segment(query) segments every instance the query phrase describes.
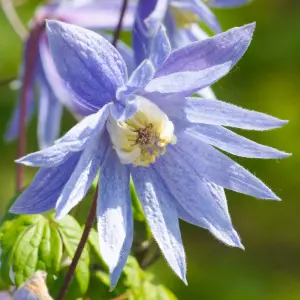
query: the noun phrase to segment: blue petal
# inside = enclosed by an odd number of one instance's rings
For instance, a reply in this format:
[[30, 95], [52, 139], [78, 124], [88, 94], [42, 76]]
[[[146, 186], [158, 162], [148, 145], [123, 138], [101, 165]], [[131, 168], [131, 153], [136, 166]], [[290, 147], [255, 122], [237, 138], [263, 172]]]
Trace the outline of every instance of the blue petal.
[[152, 43], [150, 53], [150, 59], [154, 65], [155, 69], [159, 69], [167, 59], [171, 52], [171, 47], [170, 42], [167, 35], [166, 30], [164, 26], [160, 26], [160, 27], [157, 32], [152, 41]]
[[116, 47], [119, 52], [124, 60], [124, 61], [126, 64], [129, 76], [133, 72], [136, 66], [135, 67], [134, 55], [133, 50], [123, 42], [120, 40], [118, 40]]
[[55, 143], [68, 143], [74, 144], [75, 151], [79, 151], [76, 149], [83, 149], [90, 140], [96, 135], [102, 132], [105, 127], [105, 125], [109, 112], [110, 105], [106, 105], [97, 112], [93, 114], [86, 117], [74, 126], [62, 137]]
[[56, 203], [56, 219], [60, 219], [64, 217], [74, 207], [83, 199], [90, 187], [98, 172], [109, 143], [109, 140], [107, 134], [103, 135], [99, 134], [87, 144], [74, 171], [61, 193]]
[[208, 3], [208, 4], [210, 7], [221, 8], [230, 8], [240, 6], [251, 2], [253, 0], [210, 0]]
[[263, 199], [269, 199], [280, 200], [277, 196], [261, 181], [245, 169], [225, 155], [220, 152], [211, 146], [201, 141], [196, 134], [187, 131], [176, 135], [178, 139], [176, 146], [172, 147], [167, 151], [177, 152], [179, 157], [196, 172], [200, 176], [218, 185], [231, 190]]
[[185, 255], [181, 237], [177, 213], [175, 205], [171, 198], [168, 190], [161, 181], [161, 178], [152, 168], [138, 167], [132, 169], [132, 176], [136, 190], [142, 205], [146, 218], [154, 237], [170, 266], [177, 275], [186, 283], [186, 268]]
[[127, 69], [124, 61], [118, 51], [105, 39], [94, 32], [72, 25], [56, 21], [47, 21], [47, 30], [51, 51], [58, 71], [72, 95], [76, 97], [84, 103], [86, 101], [93, 105], [96, 111], [104, 105], [115, 99], [115, 95], [116, 91], [119, 87], [124, 85], [127, 80]]
[[80, 101], [69, 93], [63, 83], [58, 73], [51, 55], [49, 47], [47, 40], [46, 34], [43, 34], [40, 39], [40, 43], [39, 46], [42, 68], [41, 68], [51, 89], [53, 94], [55, 94], [56, 98], [64, 105], [74, 114], [80, 117], [87, 116], [95, 111], [95, 107], [86, 101]]
[[116, 285], [125, 264], [131, 248], [133, 237], [133, 219], [131, 206], [129, 182], [130, 176], [128, 167], [121, 164], [119, 159], [115, 151], [111, 149], [107, 156], [101, 169], [99, 184], [99, 192], [97, 208], [97, 215], [100, 250], [102, 256], [109, 269], [111, 276], [111, 289]]
[[34, 153], [29, 154], [15, 161], [21, 163], [28, 166], [49, 167], [53, 167], [57, 166], [66, 160], [73, 152], [77, 152], [83, 150], [94, 137], [101, 134], [105, 127], [106, 120], [109, 112], [109, 108], [105, 105], [98, 113], [91, 115], [87, 117], [77, 124], [66, 133], [63, 137], [56, 141], [56, 144], [51, 147], [42, 150]]
[[[133, 72], [136, 67], [134, 58], [134, 54], [133, 49], [121, 40], [118, 40], [116, 46], [116, 48], [119, 52], [124, 60], [124, 61], [126, 64], [129, 76], [132, 72]], [[112, 35], [105, 32], [101, 32], [101, 36], [105, 38], [112, 43], [113, 37]]]
[[178, 72], [193, 71], [197, 71], [212, 67], [213, 66], [230, 62], [233, 67], [239, 59], [240, 59], [247, 49], [251, 41], [255, 25], [254, 23], [231, 29], [221, 34], [219, 34], [211, 38], [206, 39], [202, 41], [192, 43], [171, 53], [161, 69], [155, 74], [155, 77], [159, 77]]
[[208, 7], [200, 0], [173, 0], [171, 5], [176, 8], [182, 10], [188, 10], [195, 13], [208, 27], [214, 31], [214, 33], [220, 33], [221, 31], [221, 27], [216, 17]]
[[225, 151], [235, 155], [243, 157], [256, 158], [283, 158], [288, 156], [291, 154], [286, 153], [270, 147], [259, 144], [241, 136], [221, 126], [210, 125], [202, 124], [197, 125], [187, 130], [193, 132], [200, 139], [204, 142], [217, 147]]
[[137, 98], [138, 97], [132, 96], [127, 99], [123, 101], [117, 101], [110, 106], [110, 115], [116, 120], [121, 122], [126, 120], [131, 117], [138, 111], [139, 107], [139, 102]]
[[167, 12], [168, 7], [170, 2], [170, 0], [157, 0], [156, 3], [154, 10], [151, 13], [144, 21], [146, 25], [150, 31], [156, 33], [156, 32], [159, 28], [160, 27]]
[[38, 126], [38, 137], [40, 149], [43, 149], [51, 146], [58, 137], [60, 132], [60, 125], [62, 114], [62, 105], [55, 96], [52, 91], [43, 74], [40, 74], [39, 79], [39, 103]]
[[[207, 183], [202, 177], [198, 175], [192, 167], [186, 163], [185, 158], [172, 149], [168, 147], [167, 153], [158, 161], [153, 165], [160, 175], [163, 182], [167, 187], [170, 192], [179, 204], [185, 211], [179, 209], [181, 217], [187, 218], [187, 220], [208, 229], [210, 232], [223, 242], [232, 246], [242, 247], [238, 236], [232, 225], [226, 205], [223, 204], [224, 200], [219, 198], [212, 194], [211, 190], [208, 188]], [[180, 208], [177, 204], [177, 209]]]
[[187, 71], [174, 73], [167, 75], [154, 78], [144, 89], [145, 95], [151, 99], [156, 99], [161, 101], [163, 97], [166, 101], [166, 98], [171, 99], [175, 97], [183, 97], [191, 95], [198, 91], [211, 85], [224, 76], [229, 72], [230, 68], [230, 62], [222, 65], [218, 65], [198, 71]]
[[263, 113], [247, 110], [231, 104], [221, 101], [210, 99], [205, 99], [193, 97], [184, 99], [177, 99], [168, 103], [162, 103], [160, 104], [169, 116], [179, 119], [185, 119], [192, 123], [198, 123], [216, 125], [220, 125], [250, 130], [268, 130], [281, 127], [287, 123], [288, 121], [278, 119]]
[[[59, 19], [64, 20], [69, 23], [75, 24], [79, 26], [91, 29], [115, 30], [118, 24], [121, 8], [122, 3], [119, 1], [108, 0], [106, 1], [99, 1], [77, 6], [71, 5], [61, 5], [55, 12], [55, 19]], [[136, 8], [136, 3], [128, 3], [122, 23], [123, 30], [127, 30], [132, 28], [134, 20]], [[45, 11], [45, 12], [47, 16], [47, 11]]]
[[[159, 0], [144, 0], [139, 2], [137, 10], [136, 18], [132, 34], [133, 45], [135, 57], [136, 64], [139, 65], [144, 59], [149, 58], [151, 52], [151, 48], [152, 40], [155, 34], [162, 24], [161, 20], [155, 21], [156, 24], [149, 26], [145, 22], [150, 15], [150, 23], [151, 21], [151, 13], [159, 9], [162, 2], [163, 7], [168, 1], [164, 0], [163, 1]], [[153, 16], [155, 17], [156, 12]]]
[[132, 94], [137, 93], [145, 87], [149, 82], [152, 79], [154, 71], [155, 71], [154, 67], [152, 63], [149, 59], [146, 59], [140, 64], [132, 74], [126, 84], [117, 90], [116, 97], [119, 100], [125, 99], [131, 95]]
[[47, 168], [52, 167], [57, 167], [68, 159], [74, 153], [82, 150], [77, 148], [75, 152], [75, 148], [71, 143], [60, 143], [36, 152], [27, 155], [16, 160], [15, 162], [23, 164], [27, 166]]
[[18, 214], [36, 214], [45, 212], [51, 209], [55, 208], [56, 202], [64, 187], [66, 183], [69, 179], [74, 170], [79, 159], [81, 153], [74, 153], [71, 157], [62, 164], [57, 167], [53, 168], [42, 168], [39, 170], [30, 186], [22, 193], [11, 208], [10, 212]]
[[[179, 218], [187, 222], [196, 226], [204, 228], [208, 230], [219, 240], [229, 246], [236, 247], [240, 247], [238, 248], [244, 249], [243, 245], [242, 245], [238, 234], [231, 225], [227, 230], [224, 228], [219, 228], [218, 223], [212, 225], [216, 220], [213, 222], [208, 222], [200, 216], [200, 218], [197, 214], [194, 218], [195, 213], [191, 215], [187, 210], [183, 208], [179, 202], [177, 202], [177, 209]], [[226, 215], [230, 223], [232, 221], [228, 212], [227, 200], [224, 191], [224, 189], [218, 186], [203, 179], [203, 184], [206, 184], [206, 186], [215, 203], [222, 209], [224, 214]]]

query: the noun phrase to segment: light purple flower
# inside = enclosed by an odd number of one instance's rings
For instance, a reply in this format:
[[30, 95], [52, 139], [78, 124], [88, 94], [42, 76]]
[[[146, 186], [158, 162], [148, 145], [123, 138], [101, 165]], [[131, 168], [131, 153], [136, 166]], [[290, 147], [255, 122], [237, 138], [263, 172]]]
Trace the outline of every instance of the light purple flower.
[[133, 34], [134, 46], [137, 64], [139, 63], [148, 56], [150, 51], [149, 46], [151, 42], [151, 38], [162, 23], [165, 25], [172, 47], [176, 49], [182, 47], [191, 42], [204, 39], [208, 37], [207, 33], [200, 28], [199, 21], [203, 22], [215, 33], [221, 33], [221, 27], [216, 17], [208, 6], [222, 8], [240, 6], [250, 1], [248, 0], [213, 0], [209, 1], [203, 0], [141, 0], [139, 2]]
[[[34, 68], [31, 72], [30, 84], [27, 90], [27, 99], [26, 118], [27, 122], [32, 118], [35, 108], [35, 94], [34, 90], [36, 85], [38, 92], [38, 137], [39, 145], [41, 149], [51, 146], [58, 137], [60, 132], [60, 124], [63, 105], [67, 107], [72, 113], [78, 117], [82, 117], [90, 114], [93, 110], [88, 103], [84, 102], [78, 103], [75, 99], [71, 99], [61, 81], [51, 57], [45, 31], [43, 29], [39, 36], [37, 45], [38, 49], [35, 59]], [[83, 5], [62, 2], [58, 4], [45, 5], [37, 9], [32, 25], [32, 29], [25, 43], [23, 59], [23, 63], [20, 74], [20, 82], [24, 80], [24, 72], [32, 54], [32, 41], [34, 38], [34, 26], [43, 26], [45, 18], [63, 20], [66, 22], [75, 24], [93, 29], [104, 30], [108, 29], [112, 30], [116, 28], [120, 12], [121, 5], [120, 1], [110, 0], [88, 3]], [[11, 120], [5, 137], [8, 142], [17, 138], [19, 133], [20, 111], [20, 99], [19, 99]], [[132, 50], [119, 40], [117, 46], [120, 52], [129, 66], [133, 66], [133, 57]], [[128, 29], [132, 28], [135, 14], [135, 4], [130, 4], [125, 15], [123, 23], [123, 28]]]
[[239, 237], [232, 225], [223, 188], [265, 199], [279, 199], [262, 181], [214, 147], [239, 156], [254, 158], [283, 158], [289, 154], [258, 144], [236, 134], [223, 126], [255, 130], [267, 130], [283, 126], [286, 122], [262, 113], [251, 111], [217, 100], [208, 100], [191, 96], [195, 92], [212, 84], [228, 73], [248, 48], [255, 25], [251, 24], [230, 30], [207, 40], [194, 43], [172, 52], [164, 28], [160, 28], [154, 38], [150, 58], [143, 61], [128, 79], [126, 64], [116, 49], [104, 38], [87, 30], [55, 21], [48, 21], [48, 33], [52, 54], [60, 75], [73, 97], [80, 103], [89, 103], [94, 109], [93, 113], [77, 124], [51, 147], [18, 159], [19, 163], [40, 168], [33, 182], [18, 199], [12, 207], [10, 212], [26, 214], [39, 213], [56, 208], [56, 218], [64, 216], [83, 199], [100, 169], [99, 190], [97, 212], [100, 251], [111, 272], [111, 287], [115, 286], [129, 254], [133, 237], [133, 222], [129, 186], [131, 176], [153, 235], [169, 265], [182, 280], [186, 283], [186, 263], [179, 225], [179, 218], [209, 230], [214, 236], [227, 245], [243, 248]]

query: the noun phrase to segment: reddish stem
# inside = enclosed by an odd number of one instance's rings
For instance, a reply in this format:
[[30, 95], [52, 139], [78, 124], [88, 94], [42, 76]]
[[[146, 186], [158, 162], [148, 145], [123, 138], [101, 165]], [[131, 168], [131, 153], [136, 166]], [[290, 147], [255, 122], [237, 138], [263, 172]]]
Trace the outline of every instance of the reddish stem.
[[63, 284], [58, 295], [57, 300], [63, 300], [66, 293], [74, 275], [74, 273], [78, 263], [87, 241], [91, 230], [93, 226], [94, 220], [96, 215], [96, 211], [98, 194], [98, 188], [97, 186], [96, 191], [96, 192], [94, 196], [90, 212], [89, 213], [83, 233], [79, 243], [72, 261], [70, 266], [69, 267]]
[[[20, 102], [20, 115], [19, 130], [18, 153], [18, 158], [24, 156], [26, 152], [26, 125], [27, 105], [27, 101], [28, 89], [30, 86], [35, 66], [36, 60], [38, 53], [38, 43], [41, 32], [44, 30], [45, 26], [44, 22], [42, 23], [37, 23], [33, 29], [29, 38], [28, 47], [26, 51], [24, 67], [24, 76], [21, 89]], [[21, 164], [17, 164], [17, 179], [16, 177], [17, 192], [21, 192], [23, 188], [24, 166]]]
[[121, 10], [121, 11], [118, 24], [116, 29], [114, 35], [112, 43], [116, 48], [116, 44], [120, 36], [120, 35], [122, 28], [122, 24], [123, 20], [126, 10], [128, 4], [128, 0], [124, 0], [123, 3]]

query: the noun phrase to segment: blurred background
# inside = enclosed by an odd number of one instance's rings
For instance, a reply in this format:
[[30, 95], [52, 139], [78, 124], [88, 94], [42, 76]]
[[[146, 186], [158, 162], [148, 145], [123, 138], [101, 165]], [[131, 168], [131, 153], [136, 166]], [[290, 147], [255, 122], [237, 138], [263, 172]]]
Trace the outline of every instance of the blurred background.
[[[237, 9], [215, 10], [224, 29], [256, 21], [257, 25], [253, 41], [248, 51], [231, 73], [215, 85], [214, 89], [218, 98], [251, 109], [267, 113], [291, 121], [284, 128], [267, 132], [243, 132], [243, 135], [261, 143], [292, 153], [292, 157], [282, 160], [255, 160], [236, 158], [236, 160], [268, 184], [283, 201], [277, 202], [259, 200], [232, 192], [227, 193], [233, 223], [240, 234], [245, 247], [245, 251], [226, 247], [217, 241], [206, 231], [185, 223], [181, 224], [188, 264], [188, 288], [176, 278], [164, 260], [160, 259], [151, 269], [159, 282], [166, 284], [180, 299], [210, 299], [251, 300], [255, 299], [272, 300], [291, 300], [300, 299], [300, 203], [299, 196], [300, 178], [299, 174], [300, 158], [299, 136], [300, 126], [300, 103], [299, 99], [300, 73], [300, 1], [294, 0], [254, 0], [251, 4]], [[0, 10], [0, 80], [17, 76], [22, 50], [22, 44]], [[15, 180], [15, 166], [14, 161], [17, 151], [17, 143], [6, 144], [0, 138], [0, 213], [14, 194]], [[0, 86], [0, 137], [3, 135], [18, 95], [7, 86]], [[35, 7], [41, 2], [36, 0], [27, 0], [17, 8], [23, 21], [28, 22]], [[29, 126], [28, 151], [36, 151], [36, 118]], [[64, 132], [74, 124], [73, 118], [66, 111], [63, 123]], [[26, 168], [26, 182], [30, 182], [35, 170]]]

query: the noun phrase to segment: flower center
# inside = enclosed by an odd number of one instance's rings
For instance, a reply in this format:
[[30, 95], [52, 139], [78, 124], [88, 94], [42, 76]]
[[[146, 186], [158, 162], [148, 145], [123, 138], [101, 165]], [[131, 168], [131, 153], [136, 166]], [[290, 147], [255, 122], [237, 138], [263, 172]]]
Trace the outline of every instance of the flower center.
[[171, 7], [171, 10], [173, 15], [176, 22], [176, 25], [180, 28], [188, 29], [191, 28], [191, 25], [196, 22], [198, 21], [197, 15], [195, 13], [185, 10], [180, 10], [179, 8], [175, 7]]
[[108, 119], [107, 128], [114, 148], [123, 164], [132, 164], [138, 166], [148, 166], [157, 160], [155, 159], [166, 152], [166, 148], [169, 143], [174, 144], [176, 143], [176, 138], [174, 134], [174, 125], [168, 118], [166, 114], [161, 111], [156, 105], [145, 98], [141, 97], [138, 97], [139, 103], [139, 111], [130, 118], [124, 122], [117, 121], [111, 117]]

